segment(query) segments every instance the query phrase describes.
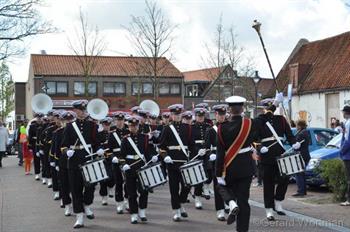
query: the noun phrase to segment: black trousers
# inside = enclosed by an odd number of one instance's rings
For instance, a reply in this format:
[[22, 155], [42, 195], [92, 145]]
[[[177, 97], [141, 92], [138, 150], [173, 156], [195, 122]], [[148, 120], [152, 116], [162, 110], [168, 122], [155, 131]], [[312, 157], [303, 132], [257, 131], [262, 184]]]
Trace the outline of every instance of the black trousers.
[[108, 192], [108, 188], [112, 188], [113, 187], [115, 182], [113, 178], [114, 178], [112, 170], [112, 164], [109, 162], [105, 162], [105, 166], [107, 174], [109, 177], [110, 178], [104, 181], [100, 182], [100, 188], [99, 192], [100, 196], [107, 196]]
[[75, 214], [84, 212], [84, 205], [89, 206], [87, 205], [92, 205], [94, 197], [95, 185], [85, 185], [81, 171], [78, 169], [68, 169], [69, 180], [73, 203], [73, 210]]
[[66, 205], [67, 205], [71, 204], [72, 201], [70, 195], [70, 186], [69, 182], [68, 169], [60, 166], [60, 171], [59, 169], [58, 175], [60, 183], [60, 195], [62, 199], [63, 204]]
[[0, 154], [0, 167], [2, 167], [2, 157], [6, 156], [5, 155], [5, 151], [1, 151]]
[[350, 160], [343, 160], [345, 166], [345, 170], [347, 175], [347, 199], [350, 203]]
[[50, 166], [49, 162], [49, 158], [48, 154], [45, 153], [44, 155], [41, 155], [42, 167], [42, 177], [45, 178], [51, 178]]
[[180, 208], [182, 203], [186, 203], [187, 202], [187, 198], [190, 191], [190, 186], [185, 186], [185, 185], [181, 176], [179, 169], [168, 169], [169, 189], [170, 189], [172, 210], [173, 209], [178, 209]]
[[289, 182], [289, 177], [287, 176], [281, 176], [276, 162], [273, 164], [262, 164], [263, 176], [263, 182], [264, 202], [265, 208], [274, 208], [274, 202], [275, 200], [282, 201], [285, 199], [285, 194], [286, 194]]
[[224, 203], [224, 201], [218, 190], [217, 186], [218, 186], [217, 178], [215, 176], [215, 172], [216, 171], [212, 170], [212, 174], [214, 178], [213, 179], [214, 190], [215, 206], [216, 211], [221, 210], [225, 208]]
[[252, 177], [245, 177], [247, 178], [242, 178], [231, 180], [233, 181], [225, 186], [217, 185], [217, 190], [227, 205], [230, 200], [235, 200], [239, 208], [239, 212], [238, 213], [236, 223], [237, 221], [236, 228], [237, 232], [245, 232], [249, 230], [250, 212], [250, 206], [248, 202], [250, 193], [250, 186], [252, 181]]
[[41, 166], [41, 162], [40, 164], [41, 160], [39, 155], [39, 158], [36, 154], [37, 150], [35, 148], [33, 151], [33, 155], [34, 171], [35, 175], [36, 175], [40, 174], [41, 170], [40, 171]]
[[138, 209], [145, 209], [147, 208], [148, 200], [148, 191], [144, 190], [141, 185], [139, 181], [138, 177], [135, 171], [133, 170], [129, 170], [125, 173], [126, 177], [126, 184], [128, 195], [128, 199], [130, 211], [131, 214], [134, 214], [138, 213]]
[[51, 175], [52, 179], [52, 187], [54, 192], [56, 192], [60, 190], [59, 184], [60, 185], [58, 176], [58, 172], [56, 171], [55, 167], [52, 167], [50, 166]]
[[118, 202], [122, 202], [124, 199], [125, 197], [127, 200], [128, 196], [126, 186], [122, 172], [122, 171], [118, 164], [113, 164], [113, 173], [115, 185], [115, 201]]

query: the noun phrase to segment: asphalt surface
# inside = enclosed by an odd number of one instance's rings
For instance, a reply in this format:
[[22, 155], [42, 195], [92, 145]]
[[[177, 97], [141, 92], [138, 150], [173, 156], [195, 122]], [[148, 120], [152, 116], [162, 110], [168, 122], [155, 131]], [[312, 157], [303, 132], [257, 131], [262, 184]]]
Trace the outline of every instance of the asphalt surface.
[[[86, 231], [93, 232], [98, 231], [102, 232], [113, 231], [143, 232], [172, 231], [235, 231], [235, 224], [230, 226], [226, 225], [226, 222], [221, 222], [217, 221], [213, 200], [203, 200], [204, 206], [204, 210], [195, 210], [193, 199], [185, 206], [189, 214], [189, 218], [181, 222], [174, 222], [171, 220], [173, 213], [171, 209], [169, 191], [167, 185], [157, 188], [154, 193], [149, 195], [149, 203], [147, 212], [148, 222], [144, 224], [140, 224], [134, 225], [130, 224], [130, 215], [126, 214], [122, 215], [117, 215], [115, 211], [114, 199], [110, 197], [108, 206], [101, 206], [101, 198], [98, 194], [98, 187], [96, 190], [94, 203], [92, 207], [96, 218], [92, 220], [85, 219], [85, 227], [78, 230], [73, 230], [72, 227], [75, 221], [75, 216], [65, 217], [63, 210], [59, 206], [59, 201], [54, 201], [52, 191], [40, 182], [34, 180], [34, 175], [26, 176], [22, 167], [17, 166], [17, 159], [13, 157], [3, 159], [3, 168], [0, 168], [0, 232], [47, 232]], [[250, 231], [337, 231], [329, 227], [329, 221], [316, 221], [312, 218], [303, 217], [302, 215], [292, 213], [285, 217], [278, 216], [276, 221], [271, 223], [267, 222], [264, 209], [258, 204], [252, 203], [251, 212]], [[340, 231], [350, 231], [345, 229]]]

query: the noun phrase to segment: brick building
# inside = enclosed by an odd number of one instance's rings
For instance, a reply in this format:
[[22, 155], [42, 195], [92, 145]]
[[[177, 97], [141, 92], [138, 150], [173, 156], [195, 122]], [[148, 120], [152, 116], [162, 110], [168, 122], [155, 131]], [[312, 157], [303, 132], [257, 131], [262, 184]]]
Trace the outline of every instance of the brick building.
[[[154, 79], [150, 77], [151, 70], [150, 65], [150, 58], [140, 57], [125, 57], [103, 56], [95, 57], [93, 70], [88, 85], [83, 74], [83, 68], [79, 60], [81, 57], [70, 55], [61, 55], [31, 54], [29, 74], [26, 90], [26, 116], [31, 119], [32, 113], [30, 102], [31, 98], [36, 94], [42, 92], [46, 92], [52, 99], [54, 103], [54, 108], [61, 108], [68, 107], [73, 100], [85, 98], [86, 99], [99, 98], [106, 101], [111, 111], [122, 110], [127, 110], [145, 99], [154, 99]], [[159, 94], [157, 101], [161, 109], [165, 109], [168, 105], [176, 103], [182, 103], [183, 83], [183, 75], [174, 65], [165, 58], [159, 58], [158, 63], [159, 71], [157, 71]], [[84, 90], [86, 86], [88, 90]]]

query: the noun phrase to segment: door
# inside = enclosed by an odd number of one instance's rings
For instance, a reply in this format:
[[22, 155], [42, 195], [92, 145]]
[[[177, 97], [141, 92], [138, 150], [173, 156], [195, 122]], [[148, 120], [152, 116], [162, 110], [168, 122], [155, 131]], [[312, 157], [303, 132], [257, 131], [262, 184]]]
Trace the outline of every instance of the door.
[[339, 93], [334, 93], [336, 94], [327, 94], [326, 97], [326, 120], [327, 118], [326, 125], [324, 125], [328, 128], [330, 127], [332, 118], [340, 119], [340, 115], [339, 98]]

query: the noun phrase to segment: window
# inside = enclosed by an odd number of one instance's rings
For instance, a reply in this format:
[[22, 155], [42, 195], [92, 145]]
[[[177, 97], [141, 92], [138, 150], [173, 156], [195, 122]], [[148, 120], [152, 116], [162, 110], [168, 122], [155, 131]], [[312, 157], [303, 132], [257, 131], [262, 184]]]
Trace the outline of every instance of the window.
[[52, 81], [48, 82], [45, 82], [47, 89], [47, 94], [50, 95], [67, 95], [68, 93], [68, 83], [66, 82], [57, 82]]
[[[145, 95], [148, 94], [153, 94], [153, 84], [151, 83], [141, 83], [133, 82], [132, 85], [132, 95], [145, 94]], [[139, 85], [140, 84], [142, 85]]]
[[332, 131], [322, 130], [314, 130], [315, 140], [316, 140], [316, 144], [320, 146], [325, 146], [337, 133]]
[[190, 96], [194, 97], [198, 96], [198, 85], [187, 85], [186, 88], [186, 96]]
[[165, 95], [169, 94], [169, 84], [167, 83], [160, 83], [159, 86], [159, 94], [161, 95]]
[[104, 89], [103, 91], [104, 95], [124, 95], [125, 93], [125, 83], [115, 82], [105, 82], [104, 85]]
[[[85, 95], [85, 82], [74, 82], [74, 95]], [[97, 83], [95, 82], [92, 82], [88, 83], [88, 95], [92, 96], [96, 96], [97, 94]]]
[[175, 95], [179, 95], [181, 91], [180, 84], [178, 83], [174, 83], [170, 85], [170, 94]]

